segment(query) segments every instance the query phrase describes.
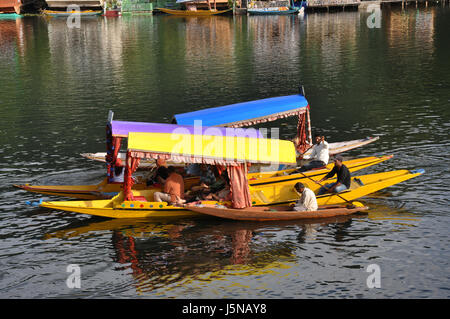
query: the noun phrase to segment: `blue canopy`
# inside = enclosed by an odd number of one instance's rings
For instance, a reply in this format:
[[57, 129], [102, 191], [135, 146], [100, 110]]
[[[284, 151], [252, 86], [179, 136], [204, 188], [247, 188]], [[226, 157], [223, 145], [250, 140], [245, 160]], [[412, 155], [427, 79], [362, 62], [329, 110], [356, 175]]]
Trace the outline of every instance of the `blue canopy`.
[[258, 100], [205, 109], [186, 113], [178, 114], [174, 115], [173, 123], [181, 125], [194, 125], [194, 120], [201, 120], [203, 126], [228, 126], [232, 127], [247, 126], [259, 123], [275, 120], [281, 118], [298, 115], [307, 111], [308, 103], [306, 99], [302, 94], [293, 95], [269, 98]]

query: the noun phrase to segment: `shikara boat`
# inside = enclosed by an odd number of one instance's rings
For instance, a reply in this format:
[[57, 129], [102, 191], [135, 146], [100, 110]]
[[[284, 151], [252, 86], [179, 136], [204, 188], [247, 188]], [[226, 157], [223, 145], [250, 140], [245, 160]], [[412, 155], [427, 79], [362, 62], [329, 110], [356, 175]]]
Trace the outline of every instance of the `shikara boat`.
[[104, 12], [100, 10], [92, 10], [74, 11], [76, 10], [70, 11], [65, 11], [47, 10], [43, 10], [43, 14], [53, 17], [66, 17], [70, 16], [74, 14], [77, 14], [81, 16], [98, 16], [100, 15]]
[[[196, 213], [183, 207], [172, 206], [164, 202], [153, 202], [153, 195], [156, 189], [138, 190], [132, 190], [131, 175], [139, 158], [158, 157], [166, 157], [178, 161], [189, 163], [205, 163], [215, 165], [224, 165], [230, 170], [238, 168], [244, 171], [247, 163], [257, 163], [275, 161], [283, 163], [291, 163], [295, 161], [295, 150], [292, 142], [278, 140], [258, 138], [251, 138], [240, 136], [233, 138], [216, 136], [215, 140], [203, 135], [186, 134], [182, 141], [173, 140], [170, 133], [137, 133], [129, 132], [126, 175], [122, 191], [110, 200], [43, 202], [39, 206], [55, 209], [113, 218], [137, 218], [183, 216], [189, 216]], [[420, 175], [424, 171], [415, 171], [401, 170], [396, 171], [353, 177], [351, 190], [337, 194], [327, 194], [316, 197], [319, 205], [331, 205], [348, 202], [371, 193]], [[236, 182], [244, 183], [248, 189], [248, 206], [275, 206], [287, 204], [298, 200], [298, 195], [294, 192], [292, 184], [281, 186], [277, 183], [263, 189], [255, 189], [249, 185], [244, 172]], [[230, 175], [232, 195], [237, 196], [246, 188], [241, 185], [241, 192], [233, 192], [233, 179]], [[307, 186], [316, 191], [319, 186], [312, 180]], [[231, 203], [209, 201], [205, 204], [216, 205], [226, 205]], [[236, 145], [244, 145], [245, 152], [238, 152]], [[180, 147], [180, 142], [183, 147], [179, 148], [180, 152], [173, 154], [174, 147]], [[200, 140], [202, 146], [201, 150], [194, 147]], [[255, 149], [249, 147], [252, 142], [259, 146]], [[240, 207], [232, 207], [237, 201], [233, 198], [231, 202], [232, 209]]]
[[[346, 203], [363, 197], [391, 186], [422, 175], [425, 171], [421, 169], [416, 170], [398, 170], [372, 174], [355, 176], [351, 178], [351, 184], [350, 189], [339, 193], [329, 193], [317, 196], [318, 205], [332, 205]], [[291, 203], [297, 200], [298, 196], [294, 190], [293, 184], [274, 183], [272, 187], [266, 187], [257, 189], [253, 188], [252, 198], [254, 206], [277, 205], [282, 205]], [[320, 189], [321, 185], [317, 184], [314, 180], [305, 179], [301, 182], [316, 193]], [[337, 180], [331, 179], [326, 182], [331, 184]]]
[[[161, 217], [182, 217], [199, 215], [199, 213], [184, 207], [171, 206], [164, 202], [152, 202], [153, 194], [156, 190], [151, 190], [133, 191], [134, 200], [124, 200], [124, 193], [120, 192], [117, 196], [109, 200], [75, 201], [65, 201], [43, 202], [39, 205], [51, 209], [67, 211], [110, 218], [138, 218]], [[352, 189], [336, 194], [328, 194], [317, 196], [317, 201], [320, 206], [327, 205], [346, 204], [355, 200], [404, 181], [421, 175], [423, 171], [399, 170], [395, 171], [352, 177]], [[287, 194], [278, 199], [271, 198], [271, 194], [258, 190], [254, 190], [250, 187], [252, 202], [252, 206], [275, 207], [292, 203], [298, 200], [298, 195], [293, 191], [293, 187], [283, 189]], [[230, 205], [226, 202], [206, 201], [202, 201], [202, 205]], [[308, 188], [314, 184], [307, 184]]]
[[178, 10], [163, 8], [158, 8], [159, 11], [169, 14], [173, 15], [182, 16], [189, 16], [202, 17], [218, 15], [226, 13], [231, 11], [233, 9], [219, 10], [198, 10], [194, 11], [186, 10]]
[[[110, 183], [106, 177], [101, 183], [94, 185], [32, 185], [28, 184], [20, 185], [14, 185], [14, 187], [31, 192], [47, 195], [60, 196], [79, 199], [107, 199], [116, 196], [123, 188], [123, 183]], [[276, 183], [280, 184], [280, 187], [286, 187], [286, 185], [293, 185], [297, 182], [310, 182], [310, 179], [319, 180], [332, 169], [334, 164], [329, 164], [325, 168], [313, 170], [301, 173], [295, 173], [295, 169], [289, 169], [272, 172], [250, 173], [247, 176], [250, 187], [257, 189], [265, 189], [271, 187]], [[349, 169], [351, 173], [380, 163], [392, 158], [392, 156], [383, 156], [379, 157], [369, 157], [344, 161], [344, 163]], [[144, 190], [149, 188], [144, 180], [139, 180], [132, 187], [133, 190]], [[199, 180], [193, 176], [192, 178], [185, 178], [185, 189], [187, 189]], [[176, 165], [185, 165], [183, 164], [177, 163]], [[153, 158], [150, 162], [154, 163]]]
[[288, 220], [311, 219], [326, 218], [349, 215], [361, 212], [368, 210], [368, 207], [358, 202], [352, 202], [351, 204], [345, 205], [328, 205], [320, 206], [317, 211], [300, 211], [302, 212], [293, 211], [290, 206], [268, 206], [250, 207], [242, 209], [235, 209], [217, 205], [200, 204], [198, 205], [187, 205], [186, 209], [199, 213], [211, 216], [234, 220], [247, 221], [273, 221]]
[[248, 8], [247, 10], [248, 14], [253, 15], [283, 15], [296, 14], [299, 12], [299, 8], [293, 7], [281, 6], [283, 7], [276, 7], [256, 8]]
[[[295, 148], [292, 142], [280, 140], [251, 137], [247, 137], [247, 133], [241, 129], [228, 136], [211, 136], [200, 134], [179, 134], [176, 139], [172, 133], [129, 133], [125, 177], [122, 191], [116, 196], [110, 200], [79, 201], [61, 202], [44, 202], [39, 205], [44, 207], [112, 218], [137, 218], [192, 215], [192, 212], [182, 207], [172, 206], [166, 203], [152, 201], [155, 189], [141, 191], [132, 189], [132, 183], [131, 174], [135, 171], [140, 158], [164, 158], [186, 163], [202, 163], [227, 167], [231, 181], [230, 185], [233, 198], [241, 196], [241, 192], [248, 188], [246, 173], [247, 163], [269, 163], [273, 162], [290, 164], [295, 163]], [[239, 187], [239, 192], [233, 192], [234, 187]], [[252, 201], [248, 192], [248, 202]]]

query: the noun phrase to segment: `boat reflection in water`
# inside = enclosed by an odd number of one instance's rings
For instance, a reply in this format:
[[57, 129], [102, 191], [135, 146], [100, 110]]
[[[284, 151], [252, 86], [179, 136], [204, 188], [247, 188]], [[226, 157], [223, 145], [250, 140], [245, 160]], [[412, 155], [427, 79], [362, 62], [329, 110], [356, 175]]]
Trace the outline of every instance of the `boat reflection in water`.
[[[94, 233], [111, 236], [111, 243], [114, 251], [110, 261], [123, 265], [115, 271], [131, 272], [136, 290], [139, 294], [160, 293], [170, 297], [170, 290], [198, 288], [204, 285], [228, 285], [222, 289], [232, 291], [237, 287], [250, 288], [246, 283], [246, 277], [269, 276], [270, 280], [277, 280], [287, 275], [292, 275], [302, 270], [310, 262], [317, 262], [306, 256], [312, 251], [316, 254], [320, 253], [312, 243], [324, 245], [324, 249], [334, 249], [338, 246], [345, 250], [347, 244], [351, 244], [351, 249], [355, 249], [353, 242], [356, 237], [360, 238], [373, 236], [372, 231], [364, 231], [366, 224], [381, 218], [395, 218], [399, 226], [402, 218], [410, 222], [415, 215], [409, 212], [384, 206], [375, 206], [368, 216], [345, 216], [316, 220], [261, 222], [237, 222], [205, 217], [182, 219], [163, 219], [155, 221], [135, 220], [110, 220], [95, 222], [91, 219], [81, 222], [81, 226], [70, 226], [46, 235], [45, 239], [56, 238], [63, 240], [90, 236]], [[366, 247], [356, 247], [357, 251], [364, 251]], [[229, 276], [234, 276], [232, 281], [225, 280]]]

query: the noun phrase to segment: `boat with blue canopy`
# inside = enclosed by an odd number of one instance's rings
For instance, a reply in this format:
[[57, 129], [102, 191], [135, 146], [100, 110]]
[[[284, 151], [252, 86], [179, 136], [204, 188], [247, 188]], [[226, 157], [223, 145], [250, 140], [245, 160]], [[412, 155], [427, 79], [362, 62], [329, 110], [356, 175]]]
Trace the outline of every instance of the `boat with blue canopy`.
[[[251, 206], [264, 206], [269, 209], [274, 205], [287, 204], [295, 201], [299, 198], [292, 189], [292, 185], [269, 187], [258, 189], [250, 186], [246, 172], [249, 164], [256, 163], [296, 163], [295, 150], [293, 142], [273, 139], [253, 138], [242, 136], [212, 136], [188, 134], [156, 133], [139, 133], [129, 132], [128, 145], [124, 179], [122, 191], [110, 200], [42, 202], [39, 206], [57, 210], [68, 211], [111, 218], [136, 218], [188, 216], [197, 213], [203, 213], [216, 215], [218, 209], [226, 209], [222, 212], [227, 213], [227, 209], [237, 209], [232, 212], [243, 212], [248, 215]], [[160, 191], [156, 188], [140, 190], [133, 189], [133, 181], [132, 176], [142, 158], [162, 159], [180, 161], [186, 163], [197, 163], [213, 165], [219, 168], [228, 175], [230, 200], [200, 200], [199, 205], [207, 205], [213, 208], [214, 212], [205, 212], [195, 209], [191, 209], [183, 204], [157, 201], [155, 192]], [[363, 176], [352, 177], [352, 187], [346, 192], [318, 196], [318, 205], [332, 205], [349, 202], [357, 198], [423, 174], [423, 170], [415, 171], [402, 170]], [[316, 183], [312, 180], [307, 186], [313, 188]], [[273, 218], [285, 218], [279, 214]], [[247, 215], [243, 218], [256, 218]], [[257, 219], [262, 219], [258, 214]]]

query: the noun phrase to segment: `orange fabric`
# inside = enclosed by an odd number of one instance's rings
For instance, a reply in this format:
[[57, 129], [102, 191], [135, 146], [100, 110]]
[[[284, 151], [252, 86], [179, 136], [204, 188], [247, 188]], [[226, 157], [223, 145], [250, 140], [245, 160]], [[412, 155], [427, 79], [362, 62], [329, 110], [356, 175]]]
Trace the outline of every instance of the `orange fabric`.
[[170, 194], [171, 196], [171, 202], [176, 202], [176, 198], [177, 196], [182, 199], [184, 198], [184, 182], [182, 176], [176, 173], [172, 173], [167, 179], [164, 186], [164, 193]]
[[230, 180], [230, 187], [231, 191], [232, 203], [233, 208], [243, 208], [252, 206], [251, 197], [248, 184], [246, 164], [242, 164], [238, 166], [228, 166], [228, 172]]

